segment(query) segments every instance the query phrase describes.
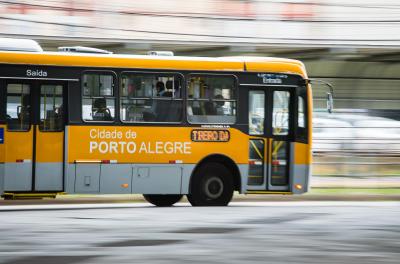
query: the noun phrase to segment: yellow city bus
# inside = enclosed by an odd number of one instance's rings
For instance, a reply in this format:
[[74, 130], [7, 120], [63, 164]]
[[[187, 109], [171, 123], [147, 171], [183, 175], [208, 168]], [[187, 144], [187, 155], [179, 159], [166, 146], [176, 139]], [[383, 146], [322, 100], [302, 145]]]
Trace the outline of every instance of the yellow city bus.
[[225, 206], [231, 201], [234, 191], [247, 194], [300, 194], [308, 191], [311, 163], [311, 134], [312, 94], [304, 64], [295, 60], [261, 57], [225, 57], [217, 58], [138, 55], [116, 55], [87, 50], [71, 52], [43, 52], [40, 47], [27, 48], [13, 47], [0, 52], [0, 194], [4, 197], [27, 194], [143, 194], [146, 200], [158, 206], [171, 206], [185, 195], [193, 206]]

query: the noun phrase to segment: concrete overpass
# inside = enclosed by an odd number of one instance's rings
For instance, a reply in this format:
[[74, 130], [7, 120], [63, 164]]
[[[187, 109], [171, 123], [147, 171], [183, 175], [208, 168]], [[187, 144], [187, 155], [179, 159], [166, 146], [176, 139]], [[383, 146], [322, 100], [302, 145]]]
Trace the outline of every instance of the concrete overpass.
[[[178, 55], [215, 56], [246, 55], [273, 56], [299, 59], [305, 62], [311, 77], [324, 79], [335, 84], [336, 108], [400, 110], [400, 37], [400, 5], [394, 0], [370, 0], [354, 3], [342, 0], [311, 1], [305, 0], [272, 0], [268, 1], [256, 0], [241, 1], [235, 0], [206, 0], [202, 1], [174, 0], [167, 1], [155, 0], [143, 1], [139, 3], [126, 0], [115, 0], [111, 2], [104, 0], [93, 0], [75, 1], [71, 0], [43, 1], [17, 0], [15, 1], [0, 1], [0, 36], [32, 38], [36, 40], [47, 50], [56, 50], [58, 46], [82, 45], [105, 49], [120, 53], [143, 54], [150, 50], [172, 50]], [[324, 107], [325, 90], [315, 86], [315, 106]]]

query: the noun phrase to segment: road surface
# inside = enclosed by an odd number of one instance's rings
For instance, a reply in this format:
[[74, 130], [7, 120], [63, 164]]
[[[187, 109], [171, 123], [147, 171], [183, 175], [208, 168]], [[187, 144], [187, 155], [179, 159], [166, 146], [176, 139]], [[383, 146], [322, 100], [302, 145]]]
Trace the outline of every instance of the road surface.
[[398, 264], [400, 259], [400, 202], [311, 202], [233, 202], [230, 207], [194, 208], [185, 203], [171, 208], [157, 208], [144, 203], [125, 204], [57, 205], [24, 205], [0, 207], [0, 263], [26, 264], [125, 263], [264, 263], [394, 263]]

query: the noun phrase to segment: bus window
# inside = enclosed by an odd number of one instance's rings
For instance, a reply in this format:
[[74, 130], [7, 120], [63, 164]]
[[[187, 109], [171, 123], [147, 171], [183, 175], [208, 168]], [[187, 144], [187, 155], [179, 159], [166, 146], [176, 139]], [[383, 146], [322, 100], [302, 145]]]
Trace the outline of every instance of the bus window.
[[249, 134], [252, 135], [263, 135], [264, 133], [264, 124], [265, 102], [265, 92], [263, 91], [254, 90], [249, 92]]
[[83, 93], [82, 102], [82, 117], [84, 121], [113, 121], [115, 117], [115, 108], [114, 85], [115, 82], [113, 74], [101, 73], [87, 73], [83, 75], [82, 84]]
[[62, 107], [63, 100], [62, 95], [63, 89], [62, 85], [41, 85], [40, 110], [40, 122], [39, 129], [42, 131], [59, 131], [63, 130], [63, 111]]
[[189, 78], [188, 87], [188, 107], [187, 105], [188, 121], [191, 123], [202, 123], [225, 124], [232, 124], [236, 122], [236, 81], [233, 76], [219, 75], [201, 76], [193, 75]]
[[7, 84], [7, 109], [6, 113], [8, 128], [8, 130], [13, 131], [28, 131], [30, 128], [31, 111], [30, 98], [30, 86], [26, 84]]
[[300, 96], [298, 96], [298, 127], [303, 128], [305, 128], [305, 105], [304, 98]]
[[176, 123], [182, 121], [182, 111], [183, 101], [181, 96], [182, 88], [182, 76], [175, 74], [153, 73], [123, 73], [121, 78], [120, 95], [120, 117], [122, 122], [167, 122]]
[[297, 118], [296, 137], [296, 141], [306, 143], [307, 141], [308, 136], [307, 129], [307, 121], [308, 123], [307, 114], [307, 92], [306, 87], [298, 87], [297, 90], [298, 95]]
[[271, 157], [272, 155], [271, 170], [271, 177], [270, 181], [271, 185], [278, 186], [284, 186], [288, 185], [289, 181], [288, 172], [289, 167], [288, 164], [288, 155], [289, 145], [287, 141], [278, 141], [272, 140], [272, 152]]
[[274, 91], [273, 96], [273, 115], [272, 119], [273, 129], [273, 135], [288, 135], [289, 129], [289, 107], [290, 93], [287, 91]]

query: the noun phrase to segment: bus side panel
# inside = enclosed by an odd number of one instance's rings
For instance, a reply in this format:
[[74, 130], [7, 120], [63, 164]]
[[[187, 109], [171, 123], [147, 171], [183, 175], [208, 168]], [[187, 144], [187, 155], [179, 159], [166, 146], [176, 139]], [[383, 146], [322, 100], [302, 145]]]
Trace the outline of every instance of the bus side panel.
[[[173, 165], [175, 164], [151, 164], [151, 168], [148, 164], [116, 164], [98, 165], [100, 168], [99, 188], [96, 186], [96, 191], [87, 187], [94, 185], [92, 181], [96, 176], [85, 181], [84, 177], [92, 175], [93, 171], [89, 170], [88, 174], [77, 176], [77, 166], [85, 166], [81, 164], [66, 164], [65, 183], [65, 192], [70, 193], [91, 193], [114, 194], [124, 194], [128, 193], [147, 194], [189, 194], [190, 180], [196, 164]], [[238, 165], [241, 176], [241, 188], [240, 193], [245, 193], [247, 185], [248, 165]]]
[[240, 172], [241, 182], [241, 188], [240, 193], [242, 194], [246, 193], [247, 189], [248, 178], [249, 170], [249, 165], [247, 164], [238, 164], [239, 172]]
[[133, 169], [131, 164], [100, 164], [100, 193], [105, 194], [128, 194], [132, 193], [132, 178]]
[[76, 164], [75, 183], [75, 192], [78, 193], [99, 193], [100, 191], [100, 163], [84, 163], [80, 164]]
[[190, 183], [190, 179], [195, 168], [196, 164], [185, 164], [183, 168], [182, 180], [181, 187], [181, 194], [187, 194], [189, 193]]
[[123, 163], [132, 163], [139, 164], [143, 163], [164, 164], [171, 164], [171, 162], [186, 164], [197, 164], [200, 160], [209, 155], [220, 153], [230, 158], [238, 164], [247, 164], [248, 160], [248, 136], [236, 129], [230, 129], [230, 138], [228, 142], [215, 142], [191, 141], [191, 132], [196, 129], [189, 127], [166, 127], [144, 126], [97, 126], [69, 126], [68, 157], [68, 162], [71, 163], [78, 161], [92, 162], [106, 160], [115, 160], [118, 164]]
[[157, 165], [153, 164], [150, 166], [147, 164], [138, 164], [134, 166], [135, 173], [132, 182], [133, 193], [152, 194], [177, 194], [181, 193], [181, 185], [183, 166], [174, 164], [161, 164]]
[[62, 170], [63, 166], [63, 147], [64, 132], [40, 132], [38, 127], [37, 129], [36, 138], [36, 165], [35, 188], [36, 191], [62, 190], [63, 184], [63, 174]]
[[65, 163], [64, 178], [64, 192], [71, 194], [75, 193], [75, 180], [76, 164], [72, 163]]
[[[295, 194], [299, 194], [307, 192], [309, 190], [309, 186], [311, 174], [310, 144], [299, 143], [291, 143], [291, 148], [290, 158], [292, 162], [290, 167], [291, 191]], [[295, 188], [296, 184], [297, 186], [301, 185], [302, 187], [301, 189]]]
[[33, 130], [32, 128], [27, 132], [21, 132], [7, 131], [7, 129], [4, 129], [5, 147], [5, 164], [4, 189], [8, 191], [31, 191], [32, 187], [32, 177], [33, 147]]
[[[182, 178], [189, 179], [195, 165], [171, 164], [143, 164], [124, 163], [120, 164], [101, 164], [101, 160], [76, 160], [73, 162], [68, 162], [70, 153], [69, 149], [71, 140], [71, 126], [66, 126], [65, 131], [65, 192], [70, 193], [91, 193], [114, 194], [140, 193], [149, 194], [176, 194], [182, 192]], [[186, 193], [188, 192], [188, 183], [186, 183]]]
[[[191, 128], [130, 127], [82, 126], [67, 126], [65, 132], [66, 136], [65, 141], [66, 145], [65, 160], [65, 191], [69, 193], [133, 193], [156, 194], [187, 194], [189, 190], [190, 178], [197, 163], [205, 157], [211, 154], [221, 154], [231, 158], [237, 163], [241, 176], [241, 192], [245, 192], [246, 187], [248, 170], [247, 159], [248, 136], [234, 129], [230, 130], [232, 139], [228, 142], [192, 142], [190, 138]], [[114, 132], [114, 138], [97, 138], [98, 132], [105, 132]], [[172, 148], [175, 142], [179, 143], [177, 151]], [[243, 161], [240, 165], [237, 160]]]

